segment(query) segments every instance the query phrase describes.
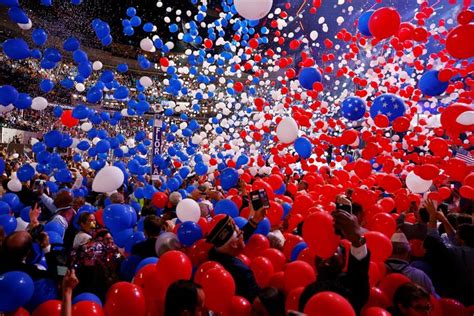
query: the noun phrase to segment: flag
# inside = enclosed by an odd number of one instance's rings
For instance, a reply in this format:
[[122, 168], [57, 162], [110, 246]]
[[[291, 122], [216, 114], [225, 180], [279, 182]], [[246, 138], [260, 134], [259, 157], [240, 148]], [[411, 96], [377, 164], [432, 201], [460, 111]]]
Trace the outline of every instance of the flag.
[[474, 165], [474, 158], [471, 153], [466, 150], [462, 148], [458, 150], [455, 156], [455, 157], [464, 161], [468, 165]]

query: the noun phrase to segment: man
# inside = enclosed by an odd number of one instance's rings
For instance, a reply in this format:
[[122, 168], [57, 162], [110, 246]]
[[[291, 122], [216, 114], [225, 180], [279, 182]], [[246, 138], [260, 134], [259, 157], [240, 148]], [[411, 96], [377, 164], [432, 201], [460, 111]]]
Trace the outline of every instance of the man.
[[[370, 256], [366, 244], [359, 225], [355, 216], [343, 210], [337, 210], [332, 213], [335, 224], [335, 230], [340, 232], [342, 236], [351, 242], [349, 254], [345, 254], [345, 248], [339, 247], [334, 255], [328, 259], [316, 258], [316, 266], [318, 273], [317, 281], [307, 286], [302, 293], [299, 302], [299, 310], [303, 311], [306, 304], [313, 295], [323, 291], [330, 291], [335, 292], [346, 298], [351, 304], [358, 314], [368, 300], [370, 288], [368, 270], [369, 272]], [[347, 272], [343, 273], [343, 268], [346, 261], [344, 257], [349, 256]]]
[[162, 220], [158, 216], [154, 215], [150, 215], [145, 218], [144, 223], [144, 233], [147, 239], [137, 244], [132, 247], [132, 254], [139, 256], [143, 259], [149, 257], [155, 257], [157, 256], [155, 248], [156, 240], [160, 234], [162, 230], [163, 226]]
[[207, 238], [207, 242], [211, 243], [215, 246], [209, 251], [209, 260], [215, 261], [221, 264], [233, 277], [236, 285], [236, 295], [245, 297], [251, 303], [258, 294], [260, 289], [256, 282], [255, 278], [251, 269], [237, 257], [243, 250], [245, 246], [244, 240], [248, 240], [265, 216], [266, 210], [263, 208], [255, 212], [255, 214], [241, 230], [236, 225], [231, 217], [227, 216], [218, 222], [212, 230]]
[[419, 210], [413, 201], [410, 207], [410, 211], [415, 214], [416, 222], [415, 224], [410, 223], [405, 221], [406, 214], [402, 213], [397, 219], [397, 225], [400, 230], [404, 233], [408, 240], [416, 239], [423, 240], [426, 238], [428, 229], [427, 228], [427, 224], [429, 220], [429, 214], [425, 208], [420, 208]]
[[43, 203], [48, 209], [54, 213], [51, 221], [57, 221], [66, 229], [69, 227], [76, 212], [72, 206], [73, 202], [73, 198], [71, 192], [68, 190], [63, 190], [58, 192], [54, 200], [50, 197], [45, 194], [40, 190], [39, 190], [40, 198]]
[[391, 239], [393, 248], [391, 257], [386, 260], [385, 264], [387, 269], [387, 273], [400, 273], [408, 277], [411, 281], [416, 283], [424, 288], [427, 292], [431, 294], [436, 294], [430, 278], [423, 271], [412, 266], [409, 263], [411, 247], [405, 235], [401, 233], [394, 233]]
[[164, 316], [196, 316], [207, 315], [204, 304], [205, 294], [200, 286], [188, 280], [179, 280], [169, 285], [166, 295]]

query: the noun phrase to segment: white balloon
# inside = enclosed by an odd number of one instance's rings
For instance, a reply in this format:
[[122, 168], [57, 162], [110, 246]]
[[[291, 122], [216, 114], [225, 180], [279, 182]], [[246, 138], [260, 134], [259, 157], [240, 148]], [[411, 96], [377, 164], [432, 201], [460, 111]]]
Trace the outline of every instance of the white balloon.
[[11, 104], [7, 105], [9, 106], [0, 106], [0, 114], [6, 113], [9, 112], [14, 109], [14, 106]]
[[425, 180], [418, 176], [412, 171], [407, 175], [406, 180], [406, 184], [408, 189], [413, 193], [423, 193], [428, 191], [431, 186], [433, 182], [432, 180]]
[[144, 77], [141, 77], [139, 81], [142, 86], [146, 88], [150, 87], [151, 85], [152, 87], [153, 82], [151, 78], [147, 76], [142, 76]]
[[88, 162], [85, 161], [81, 163], [81, 166], [85, 169], [89, 169], [90, 166]]
[[100, 170], [96, 175], [93, 181], [92, 186], [92, 190], [96, 192], [103, 193], [112, 192], [116, 190], [123, 184], [124, 180], [124, 175], [121, 169], [117, 167], [113, 166], [106, 166]]
[[29, 224], [29, 223], [24, 221], [21, 217], [17, 217], [16, 219], [17, 223], [17, 228], [16, 226], [15, 232], [22, 231], [26, 231]]
[[35, 110], [45, 110], [48, 105], [48, 101], [43, 97], [36, 97], [32, 100], [32, 104], [31, 108]]
[[150, 52], [152, 52], [154, 48], [154, 46], [153, 41], [149, 38], [145, 38], [140, 41], [140, 48], [145, 51]]
[[12, 178], [7, 184], [8, 189], [13, 192], [17, 192], [21, 191], [22, 187], [22, 186], [21, 182], [16, 178]]
[[86, 132], [87, 132], [92, 129], [93, 126], [92, 125], [90, 122], [86, 122], [81, 125], [81, 130], [85, 131]]
[[200, 208], [198, 203], [192, 199], [186, 198], [188, 199], [184, 199], [179, 202], [176, 208], [176, 212], [178, 219], [182, 222], [189, 221], [196, 222], [199, 220], [201, 213]]
[[278, 138], [281, 143], [291, 143], [295, 141], [298, 136], [298, 126], [296, 122], [293, 118], [289, 117], [286, 117], [281, 120], [277, 127], [276, 132]]
[[23, 30], [28, 30], [32, 28], [32, 23], [31, 19], [28, 19], [28, 23], [24, 24], [18, 24], [19, 28]]
[[76, 90], [79, 92], [83, 92], [85, 89], [85, 85], [81, 83], [77, 83], [75, 86]]
[[95, 61], [92, 66], [95, 71], [102, 69], [103, 65], [101, 61]]
[[273, 0], [234, 0], [234, 4], [237, 11], [241, 16], [249, 20], [258, 20], [264, 17], [269, 13], [271, 9], [273, 4]]

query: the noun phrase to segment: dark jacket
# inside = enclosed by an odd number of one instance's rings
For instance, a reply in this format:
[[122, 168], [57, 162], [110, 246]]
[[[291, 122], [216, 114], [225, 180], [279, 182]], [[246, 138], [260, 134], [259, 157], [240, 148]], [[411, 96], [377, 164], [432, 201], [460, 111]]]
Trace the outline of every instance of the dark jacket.
[[157, 254], [155, 249], [156, 239], [156, 238], [152, 237], [154, 238], [148, 238], [144, 241], [136, 244], [132, 247], [132, 255], [136, 255], [142, 258], [143, 259], [149, 257], [157, 257]]

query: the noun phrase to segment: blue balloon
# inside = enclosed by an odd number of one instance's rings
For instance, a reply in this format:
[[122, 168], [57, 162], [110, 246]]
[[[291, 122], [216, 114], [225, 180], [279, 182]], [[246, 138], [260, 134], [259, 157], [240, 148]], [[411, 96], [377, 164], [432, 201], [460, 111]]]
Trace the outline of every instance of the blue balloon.
[[317, 82], [321, 82], [322, 80], [322, 76], [318, 69], [317, 69], [313, 67], [306, 67], [301, 70], [299, 76], [299, 81], [302, 87], [303, 87], [308, 90], [313, 90], [313, 84]]
[[343, 117], [351, 121], [355, 121], [361, 119], [364, 115], [366, 111], [366, 105], [365, 101], [358, 97], [347, 97], [342, 103], [342, 113]]
[[234, 217], [233, 219], [236, 225], [241, 229], [248, 223], [248, 220], [246, 218], [242, 217]]
[[60, 298], [58, 290], [56, 284], [56, 282], [51, 279], [41, 279], [34, 281], [34, 292], [31, 298], [26, 306], [29, 310], [33, 310], [40, 305], [45, 302], [50, 300], [54, 300]]
[[294, 261], [297, 260], [298, 256], [304, 249], [308, 248], [307, 244], [304, 242], [300, 242], [292, 249], [291, 254], [290, 261]]
[[369, 29], [369, 22], [370, 18], [374, 12], [374, 10], [370, 10], [365, 12], [359, 17], [358, 22], [358, 29], [360, 33], [366, 36], [372, 36], [372, 35]]
[[27, 109], [31, 108], [32, 103], [32, 99], [30, 95], [26, 93], [19, 93], [18, 96], [18, 98], [13, 104], [16, 108], [21, 109]]
[[7, 193], [5, 194], [4, 194], [1, 200], [4, 202], [8, 203], [12, 209], [15, 209], [20, 204], [20, 200], [16, 194], [14, 193]]
[[8, 14], [11, 20], [16, 23], [21, 24], [27, 24], [29, 23], [29, 19], [26, 13], [19, 7], [14, 6], [16, 7], [11, 7], [8, 12]]
[[110, 142], [106, 140], [100, 140], [96, 145], [97, 154], [98, 153], [107, 153], [110, 149]]
[[0, 215], [0, 227], [3, 227], [3, 229], [5, 233], [7, 236], [14, 232], [17, 226], [17, 222], [16, 218], [10, 215]]
[[130, 205], [124, 204], [111, 204], [104, 208], [103, 216], [104, 224], [108, 228], [113, 232], [120, 231], [133, 227], [136, 223], [137, 219], [137, 215], [134, 209]]
[[54, 87], [54, 82], [51, 80], [47, 79], [43, 79], [40, 84], [40, 88], [42, 92], [47, 93], [51, 91]]
[[208, 166], [205, 164], [201, 162], [200, 162], [195, 165], [195, 170], [196, 174], [201, 175], [199, 176], [206, 175], [208, 171]]
[[11, 208], [9, 204], [3, 201], [0, 201], [0, 215], [11, 215]]
[[137, 244], [146, 240], [146, 238], [144, 234], [144, 232], [139, 231], [135, 231], [132, 236], [127, 242], [125, 245], [125, 251], [128, 253], [132, 253], [132, 250], [133, 246]]
[[237, 206], [232, 200], [228, 199], [223, 199], [219, 201], [215, 204], [214, 210], [215, 214], [226, 214], [233, 218], [239, 216], [239, 210]]
[[129, 92], [128, 88], [124, 86], [120, 86], [115, 90], [114, 95], [113, 95], [115, 99], [117, 99], [122, 100], [120, 99], [125, 99], [129, 96]]
[[227, 168], [221, 171], [220, 178], [222, 188], [227, 191], [228, 190], [236, 186], [238, 183], [239, 176], [237, 171], [233, 168]]
[[69, 169], [64, 168], [57, 171], [56, 172], [54, 175], [55, 180], [61, 183], [69, 183], [73, 182], [73, 179], [72, 174], [69, 170]]
[[153, 24], [148, 22], [149, 23], [144, 24], [143, 26], [143, 30], [146, 32], [152, 32], [154, 28], [154, 25]]
[[136, 27], [140, 26], [142, 22], [140, 17], [136, 16], [133, 16], [130, 20], [131, 26]]
[[25, 164], [19, 168], [17, 172], [17, 176], [20, 181], [20, 182], [24, 182], [28, 181], [32, 179], [35, 173], [35, 169], [29, 164]]
[[98, 296], [92, 293], [86, 292], [79, 294], [73, 298], [72, 303], [73, 305], [79, 302], [84, 301], [88, 301], [96, 303], [102, 307], [102, 302]]
[[270, 231], [271, 225], [269, 220], [265, 217], [257, 226], [257, 228], [254, 233], [256, 234], [260, 234], [266, 236], [267, 236]]
[[128, 257], [123, 261], [122, 262], [120, 268], [120, 274], [123, 279], [129, 282], [132, 280], [135, 275], [135, 272], [136, 268], [140, 262], [141, 258], [139, 256], [133, 255]]
[[89, 60], [88, 57], [87, 53], [82, 50], [78, 49], [73, 52], [73, 58], [74, 62], [78, 64], [83, 62], [87, 62]]
[[128, 65], [126, 64], [121, 64], [117, 65], [117, 71], [121, 73], [124, 73], [128, 71]]
[[296, 151], [301, 158], [306, 159], [310, 157], [312, 153], [312, 145], [310, 141], [306, 138], [304, 137], [300, 137], [295, 140], [294, 145]]
[[35, 29], [32, 33], [32, 37], [33, 41], [36, 45], [41, 46], [45, 44], [47, 40], [48, 36], [44, 29]]
[[390, 122], [393, 122], [393, 120], [405, 114], [406, 108], [402, 99], [397, 96], [393, 94], [383, 94], [375, 98], [370, 109], [370, 114], [373, 119], [378, 115], [382, 114], [387, 116]]
[[133, 233], [133, 229], [131, 228], [127, 228], [129, 229], [126, 229], [119, 231], [112, 232], [112, 236], [115, 244], [120, 248], [123, 248], [126, 244], [132, 237]]
[[135, 16], [137, 12], [135, 8], [133, 7], [129, 7], [126, 12], [127, 16], [131, 18]]
[[0, 159], [0, 174], [3, 174], [5, 170], [5, 162], [1, 157]]
[[435, 70], [431, 70], [424, 73], [420, 79], [418, 83], [418, 87], [419, 87], [422, 93], [428, 96], [438, 96], [445, 92], [449, 84], [449, 81], [443, 82], [438, 79], [439, 71]]
[[170, 178], [166, 183], [168, 189], [173, 192], [174, 191], [176, 191], [179, 187], [179, 182], [178, 180], [174, 178]]
[[203, 234], [201, 228], [197, 223], [189, 221], [186, 221], [181, 224], [178, 229], [177, 235], [179, 240], [183, 245], [187, 247], [191, 246], [197, 241], [203, 237]]
[[91, 103], [97, 103], [101, 101], [103, 97], [102, 89], [101, 91], [98, 87], [94, 86], [87, 92], [87, 101]]
[[44, 58], [49, 61], [55, 63], [59, 62], [62, 58], [61, 54], [59, 50], [54, 48], [46, 48], [44, 52]]
[[144, 266], [151, 264], [155, 264], [157, 263], [159, 259], [156, 257], [147, 257], [140, 261], [140, 262], [136, 268], [135, 273], [135, 274], [139, 272]]
[[70, 37], [64, 41], [63, 46], [64, 50], [71, 52], [78, 50], [80, 46], [80, 42], [74, 37]]
[[79, 103], [72, 111], [72, 116], [77, 119], [81, 120], [87, 118], [90, 114], [90, 110], [86, 105], [80, 104]]
[[59, 146], [61, 142], [63, 137], [61, 133], [62, 132], [60, 132], [56, 130], [52, 130], [45, 134], [43, 138], [45, 145], [51, 148], [57, 147]]
[[93, 70], [92, 67], [91, 63], [88, 61], [83, 62], [79, 63], [78, 68], [78, 72], [82, 77], [87, 78], [91, 75]]
[[4, 106], [9, 106], [7, 105], [12, 104], [18, 101], [19, 95], [17, 89], [10, 85], [5, 85], [0, 87], [0, 104]]
[[45, 225], [45, 232], [48, 234], [50, 243], [51, 244], [53, 249], [56, 249], [59, 245], [59, 247], [63, 245], [64, 241], [63, 240], [63, 234], [59, 233], [62, 231], [64, 231], [64, 229], [59, 223], [59, 227], [58, 225], [53, 226], [55, 227], [52, 227], [56, 229], [56, 231], [50, 230], [48, 229], [53, 228], [50, 226], [49, 225], [47, 230]]
[[29, 206], [25, 207], [20, 211], [20, 216], [22, 220], [28, 223], [30, 222], [29, 213], [31, 209], [31, 207]]
[[25, 304], [30, 300], [33, 295], [34, 291], [34, 285], [33, 281], [29, 275], [23, 272], [17, 271], [11, 271], [4, 274], [0, 276], [0, 293], [3, 293], [0, 296], [0, 310], [3, 312], [12, 312]]

